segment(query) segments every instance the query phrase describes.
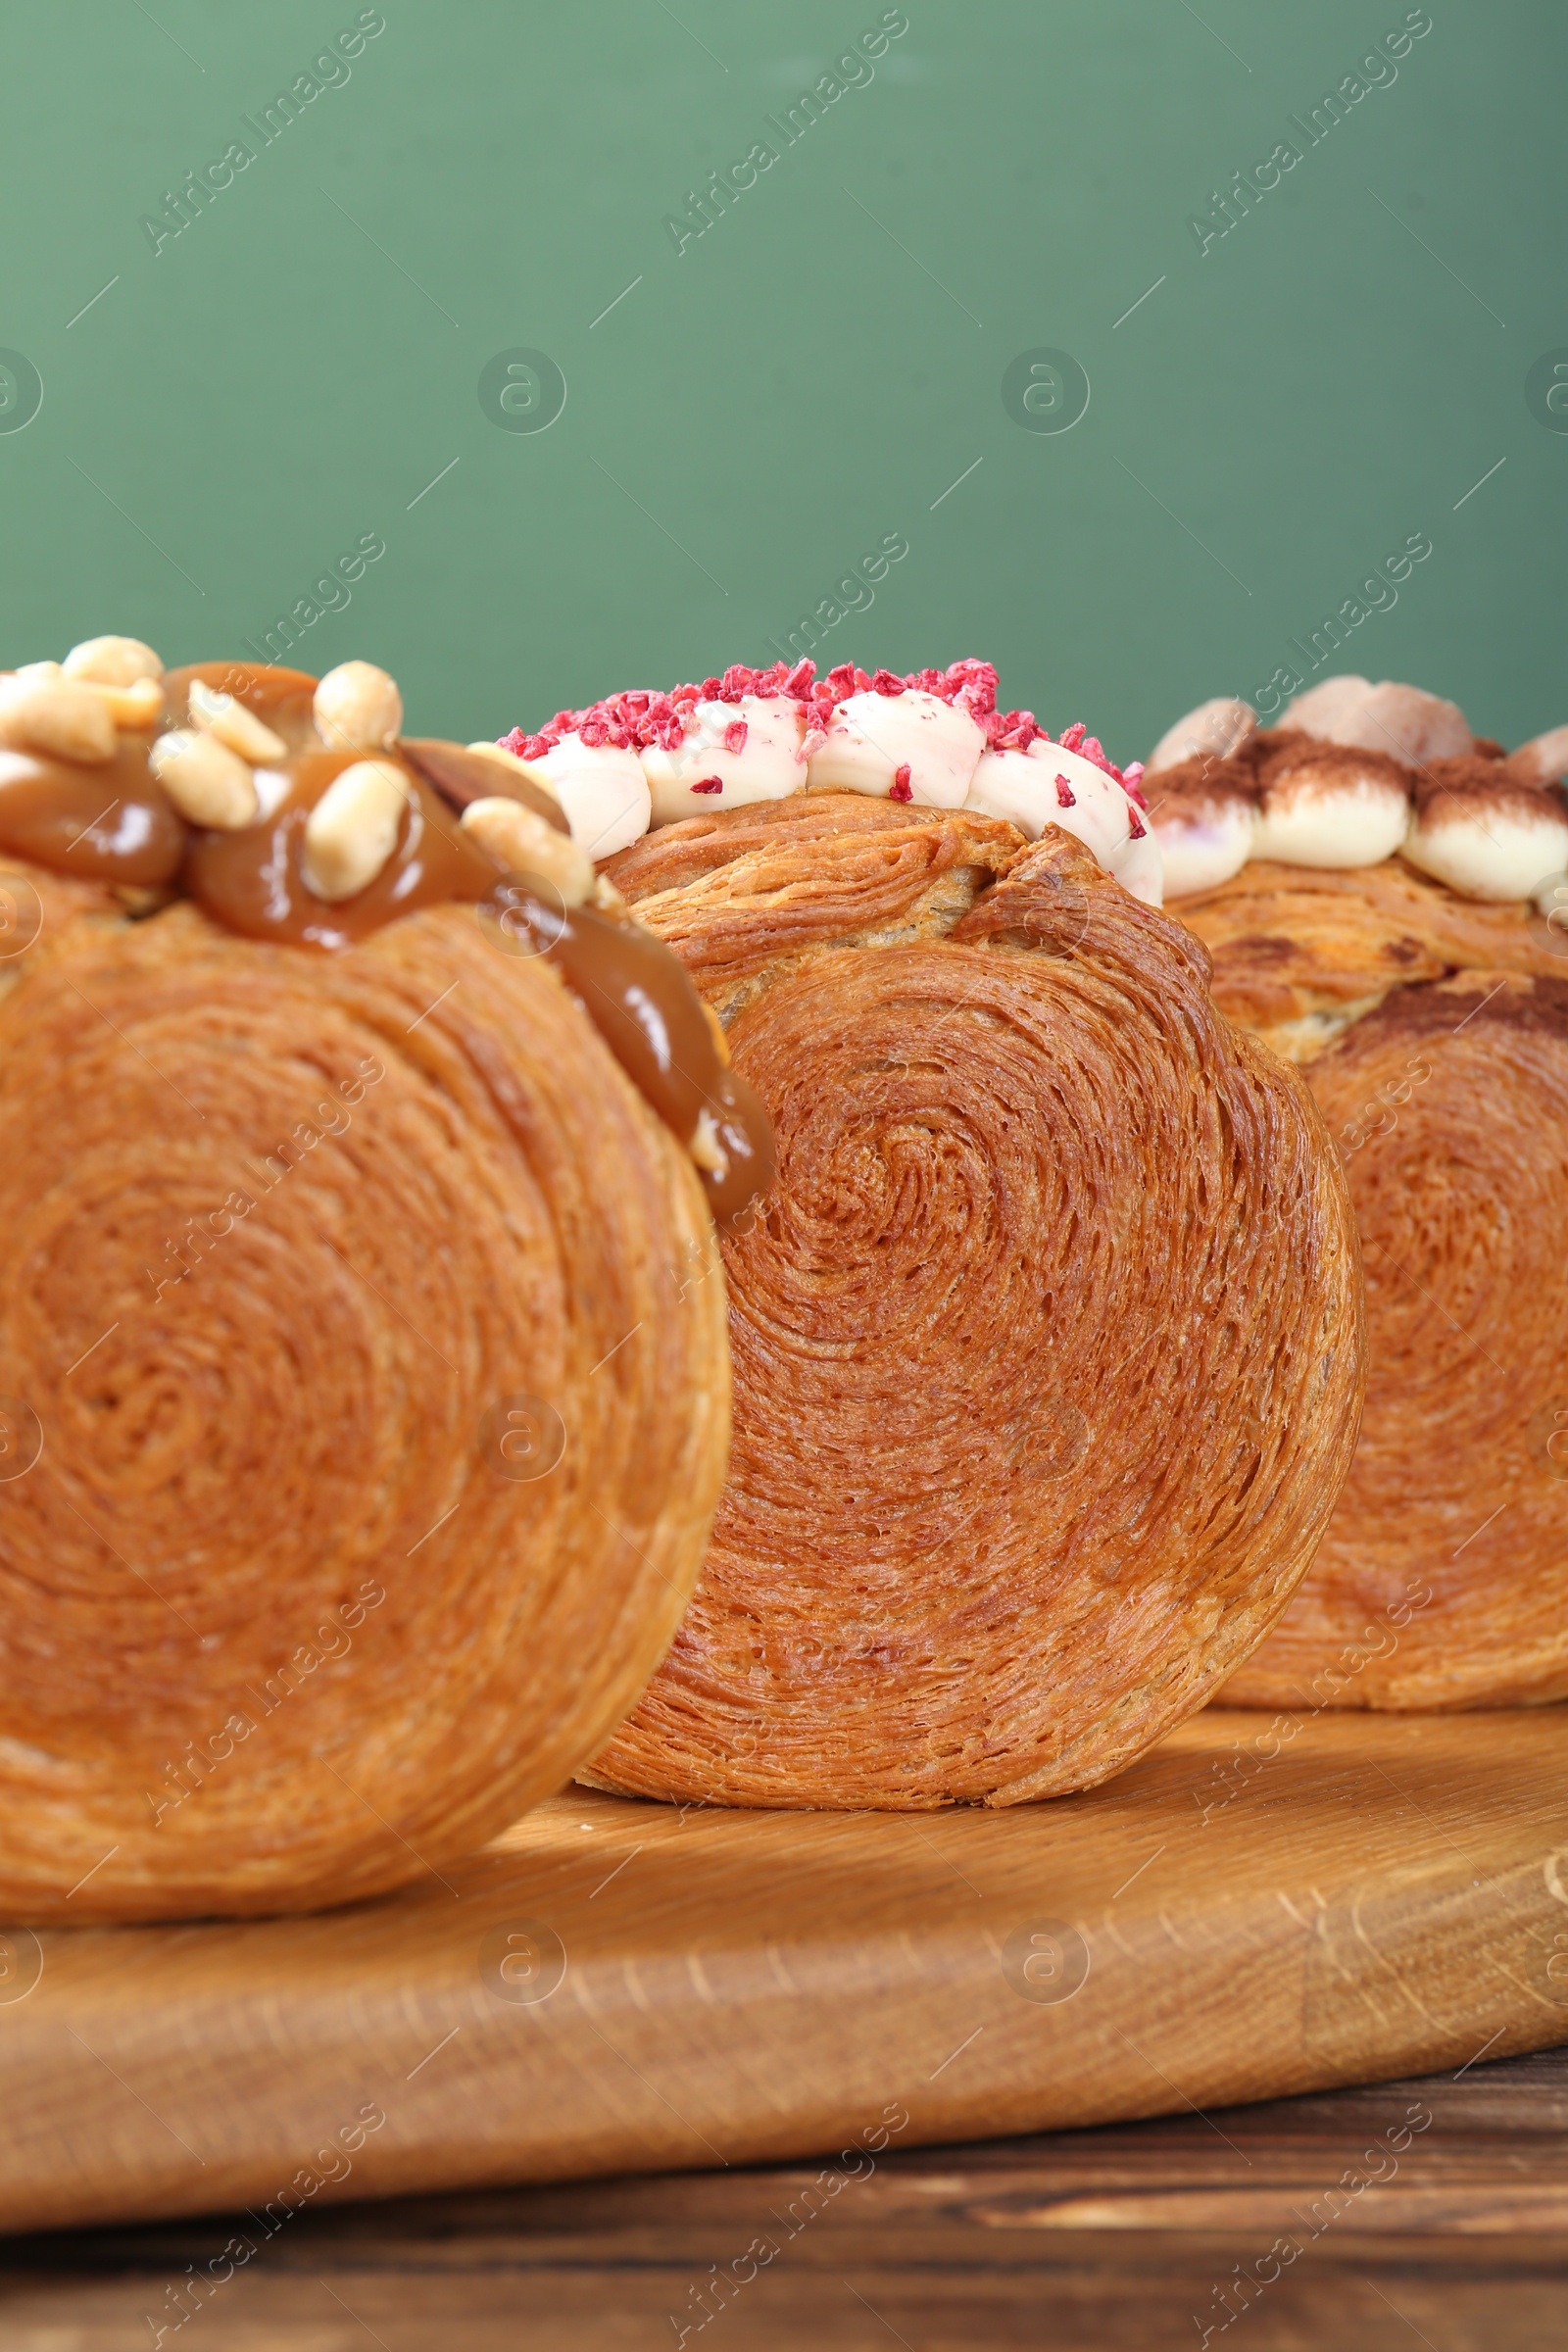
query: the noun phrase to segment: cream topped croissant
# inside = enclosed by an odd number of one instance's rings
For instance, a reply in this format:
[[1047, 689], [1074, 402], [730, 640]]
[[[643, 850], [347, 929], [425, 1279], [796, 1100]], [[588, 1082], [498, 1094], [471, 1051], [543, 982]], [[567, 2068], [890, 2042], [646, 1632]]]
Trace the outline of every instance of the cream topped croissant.
[[1418, 1708], [1544, 1701], [1568, 1696], [1568, 1302], [1558, 1266], [1568, 1202], [1568, 817], [1558, 784], [1568, 767], [1568, 728], [1536, 737], [1513, 752], [1475, 736], [1455, 705], [1411, 687], [1348, 677], [1325, 680], [1260, 732], [1245, 704], [1206, 704], [1172, 728], [1149, 760], [1147, 786], [1174, 910], [1213, 955], [1215, 1003], [1300, 1067], [1334, 1132], [1356, 1206], [1367, 1287], [1369, 1373], [1365, 1418], [1353, 1468], [1311, 1574], [1274, 1633], [1227, 1687], [1241, 1704]]
[[1118, 770], [1080, 724], [1053, 737], [1029, 712], [998, 710], [994, 669], [972, 661], [909, 674], [736, 669], [669, 694], [623, 694], [506, 740], [551, 785], [613, 886], [684, 962], [775, 1124], [780, 1176], [760, 1214], [722, 1239], [735, 1372], [731, 1469], [700, 1585], [664, 1663], [590, 1770], [603, 1785], [651, 1795], [747, 1805], [926, 1808], [959, 1802], [1006, 1804], [1091, 1786], [1125, 1765], [1209, 1695], [1266, 1633], [1306, 1570], [1350, 1455], [1360, 1397], [1359, 1289], [1348, 1196], [1306, 1089], [1215, 1012], [1204, 951], [1159, 912], [1160, 866], [1136, 769]]

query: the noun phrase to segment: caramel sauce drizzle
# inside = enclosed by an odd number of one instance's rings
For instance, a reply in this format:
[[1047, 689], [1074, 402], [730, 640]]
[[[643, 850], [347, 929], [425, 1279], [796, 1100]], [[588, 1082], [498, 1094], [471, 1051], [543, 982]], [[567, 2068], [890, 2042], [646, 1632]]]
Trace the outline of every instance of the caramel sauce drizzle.
[[140, 887], [167, 884], [176, 875], [185, 851], [186, 825], [148, 768], [145, 744], [137, 737], [122, 737], [112, 760], [88, 766], [18, 751], [0, 749], [0, 848], [60, 873]]
[[[586, 906], [564, 910], [528, 887], [525, 876], [504, 880], [492, 902], [500, 926], [514, 943], [526, 942], [551, 962], [583, 1005], [615, 1059], [670, 1130], [689, 1143], [706, 1109], [726, 1163], [722, 1173], [698, 1168], [716, 1224], [732, 1228], [772, 1182], [776, 1173], [770, 1120], [760, 1099], [746, 1081], [720, 1061], [703, 1004], [671, 950], [634, 921], [609, 916]], [[671, 985], [671, 965], [682, 985]]]
[[501, 928], [511, 949], [538, 955], [559, 972], [626, 1074], [681, 1144], [691, 1145], [705, 1110], [726, 1166], [697, 1169], [716, 1224], [733, 1227], [773, 1180], [771, 1125], [758, 1096], [720, 1058], [706, 1013], [684, 969], [667, 947], [633, 921], [582, 907], [564, 910], [548, 884], [524, 875], [503, 876], [457, 822], [457, 811], [486, 794], [516, 798], [564, 829], [562, 815], [536, 787], [456, 745], [418, 739], [379, 755], [403, 768], [411, 792], [396, 847], [378, 876], [356, 898], [330, 906], [308, 891], [301, 865], [308, 813], [336, 775], [368, 754], [327, 750], [313, 718], [316, 677], [301, 671], [219, 661], [169, 671], [159, 731], [188, 724], [188, 691], [194, 679], [244, 704], [282, 739], [285, 759], [254, 772], [263, 812], [256, 823], [233, 833], [189, 826], [152, 774], [147, 756], [153, 736], [122, 734], [113, 760], [93, 766], [0, 749], [0, 850], [61, 873], [137, 888], [176, 884], [215, 921], [253, 940], [329, 951], [346, 949], [401, 915], [445, 902], [470, 902]]
[[331, 906], [309, 892], [301, 871], [308, 814], [335, 776], [367, 755], [321, 751], [301, 753], [280, 769], [254, 771], [268, 816], [239, 832], [193, 830], [182, 869], [186, 890], [214, 919], [250, 938], [327, 949], [349, 947], [403, 913], [454, 900], [477, 903], [490, 895], [498, 879], [496, 868], [408, 763], [393, 753], [377, 754], [402, 768], [412, 791], [395, 849], [379, 874], [355, 898]]

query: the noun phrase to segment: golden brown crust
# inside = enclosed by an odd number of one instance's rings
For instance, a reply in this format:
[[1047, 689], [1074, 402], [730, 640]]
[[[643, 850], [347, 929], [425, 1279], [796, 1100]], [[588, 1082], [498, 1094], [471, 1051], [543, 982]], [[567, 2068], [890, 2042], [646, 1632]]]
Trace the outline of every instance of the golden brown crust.
[[122, 896], [105, 882], [62, 875], [27, 859], [0, 852], [0, 997], [44, 956], [74, 952], [105, 931], [120, 929], [127, 919]]
[[[952, 838], [954, 825], [983, 841], [996, 836], [1000, 822], [971, 811], [943, 811], [849, 792], [805, 792], [782, 799], [701, 814], [654, 829], [602, 863], [601, 868], [632, 903], [655, 892], [687, 886], [708, 872], [777, 844], [828, 843], [840, 837], [854, 841], [880, 834], [927, 836], [939, 846]], [[1012, 827], [999, 828], [1011, 837]]]
[[911, 808], [846, 793], [806, 795], [679, 822], [647, 836], [602, 868], [636, 909], [638, 919], [667, 941], [724, 1020], [805, 958], [849, 943], [875, 944], [944, 932], [969, 906], [979, 883], [1004, 868], [1024, 845], [1011, 824], [976, 813]]
[[1528, 904], [1473, 904], [1396, 860], [1346, 873], [1257, 863], [1177, 910], [1214, 955], [1215, 996], [1228, 1012], [1301, 1063], [1347, 1165], [1364, 1249], [1369, 1339], [1369, 1395], [1356, 1460], [1311, 1574], [1277, 1629], [1226, 1689], [1238, 1704], [1425, 1708], [1514, 1703], [1568, 1694], [1568, 1391], [1557, 1396], [1568, 1352], [1568, 1313], [1558, 1261], [1568, 1217], [1568, 969], [1558, 937]]
[[[1133, 900], [1056, 827], [1007, 858], [1000, 880], [940, 919], [930, 912], [929, 873], [981, 864], [970, 820], [924, 810], [911, 828], [800, 808], [800, 840], [787, 802], [769, 818], [766, 869], [736, 859], [639, 903], [716, 995], [755, 924], [765, 977], [728, 1026], [734, 1064], [760, 1088], [775, 1119], [781, 1181], [752, 1232], [724, 1244], [736, 1375], [733, 1466], [701, 1583], [665, 1664], [592, 1769], [595, 1780], [637, 1792], [741, 1804], [927, 1808], [957, 1800], [1009, 1804], [1103, 1780], [1200, 1704], [1261, 1636], [1306, 1569], [1352, 1447], [1360, 1396], [1358, 1272], [1347, 1192], [1304, 1086], [1213, 1011], [1204, 952], [1178, 924]], [[906, 828], [923, 838], [899, 904], [926, 916], [888, 945], [840, 886]], [[815, 939], [805, 916], [825, 896], [832, 929]]]
[[463, 907], [418, 913], [336, 957], [260, 946], [219, 932], [188, 903], [31, 967], [0, 1003], [0, 1341], [10, 1470], [0, 1482], [0, 1917], [73, 1921], [309, 1907], [387, 1888], [471, 1850], [591, 1754], [666, 1645], [695, 1575], [726, 1458], [728, 1360], [710, 1224], [692, 1168], [552, 971], [501, 950]]
[[1401, 1709], [1505, 1705], [1568, 1697], [1568, 1302], [1560, 1268], [1568, 1218], [1568, 977], [1471, 969], [1437, 983], [1396, 989], [1305, 1071], [1346, 1156], [1365, 1257], [1370, 1382], [1355, 1463], [1310, 1575], [1268, 1640], [1226, 1688], [1228, 1702], [1286, 1708], [1326, 1704]]
[[1346, 872], [1256, 861], [1214, 889], [1181, 901], [1172, 912], [1203, 941], [1214, 959], [1213, 1000], [1230, 1019], [1255, 1032], [1285, 1057], [1302, 1062], [1322, 1052], [1350, 1020], [1372, 1009], [1393, 990], [1429, 982], [1456, 969], [1483, 968], [1552, 977], [1564, 968], [1547, 933], [1527, 904], [1491, 905], [1467, 901], [1396, 858], [1374, 866]]

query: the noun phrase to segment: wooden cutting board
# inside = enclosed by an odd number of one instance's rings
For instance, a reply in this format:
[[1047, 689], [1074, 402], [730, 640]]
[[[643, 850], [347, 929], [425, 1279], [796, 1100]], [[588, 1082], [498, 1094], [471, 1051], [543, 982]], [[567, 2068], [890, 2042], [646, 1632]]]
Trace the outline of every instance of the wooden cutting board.
[[874, 2149], [1190, 2110], [1547, 2047], [1568, 2037], [1568, 1710], [1444, 1718], [1200, 1716], [1108, 1788], [1035, 1807], [933, 1816], [756, 1814], [653, 1806], [570, 1788], [479, 1856], [396, 1897], [311, 1919], [9, 1934], [0, 1964], [0, 2227], [21, 2228], [244, 2207], [270, 2235], [302, 2204], [444, 2186], [738, 2164], [832, 2150]]

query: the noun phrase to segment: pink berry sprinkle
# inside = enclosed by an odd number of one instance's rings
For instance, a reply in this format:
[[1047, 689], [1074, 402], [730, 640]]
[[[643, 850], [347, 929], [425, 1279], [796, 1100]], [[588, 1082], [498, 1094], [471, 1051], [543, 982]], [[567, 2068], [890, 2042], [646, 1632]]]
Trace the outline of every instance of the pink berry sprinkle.
[[970, 659], [952, 663], [947, 673], [945, 698], [965, 710], [980, 726], [995, 711], [998, 674], [994, 665], [986, 662]]
[[1025, 753], [1035, 740], [1049, 741], [1049, 735], [1037, 722], [1033, 712], [1028, 710], [1000, 711], [992, 710], [980, 719], [988, 751], [1013, 750]]
[[952, 663], [946, 671], [928, 667], [907, 674], [905, 683], [907, 688], [928, 693], [945, 702], [965, 709], [983, 728], [986, 720], [995, 710], [997, 673], [993, 664], [975, 660], [965, 660]]
[[1135, 807], [1129, 809], [1129, 840], [1138, 840], [1145, 837], [1147, 830]]
[[806, 705], [808, 726], [825, 730], [830, 722], [837, 703], [841, 698], [837, 696], [830, 682], [824, 679], [816, 682], [809, 690]]
[[[1032, 711], [998, 710], [996, 667], [975, 658], [901, 675], [881, 666], [872, 671], [851, 662], [838, 663], [818, 680], [813, 661], [804, 658], [791, 665], [779, 659], [763, 670], [733, 662], [722, 673], [662, 691], [637, 689], [613, 694], [579, 710], [562, 710], [532, 733], [519, 725], [499, 740], [504, 748], [531, 762], [545, 758], [572, 734], [586, 747], [676, 752], [696, 724], [699, 704], [721, 703], [733, 707], [750, 697], [792, 701], [799, 707], [807, 733], [794, 759], [803, 766], [822, 748], [839, 707], [852, 696], [872, 692], [890, 699], [916, 690], [968, 712], [980, 729], [988, 752], [1025, 752], [1054, 740]], [[1087, 760], [1119, 785], [1133, 806], [1129, 839], [1143, 839], [1148, 829], [1136, 812], [1149, 813], [1140, 761], [1119, 770], [1082, 721], [1076, 721], [1057, 738], [1062, 748]], [[724, 748], [733, 757], [743, 753], [749, 738], [748, 722], [736, 716], [723, 727]], [[898, 769], [889, 797], [906, 803], [912, 800], [912, 775], [907, 765]], [[1073, 807], [1078, 799], [1065, 777], [1055, 778], [1058, 807]], [[722, 779], [707, 776], [688, 787], [697, 795], [722, 793]]]

